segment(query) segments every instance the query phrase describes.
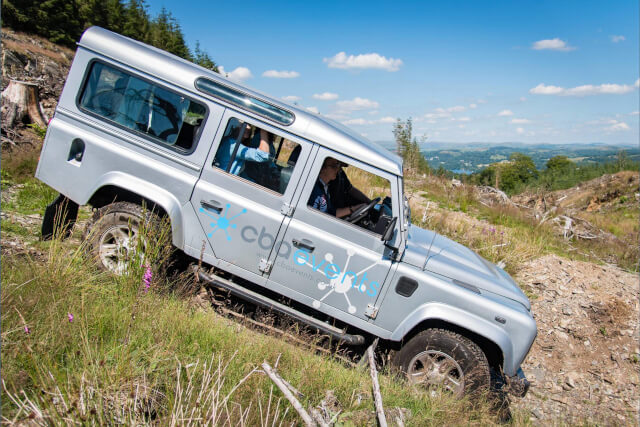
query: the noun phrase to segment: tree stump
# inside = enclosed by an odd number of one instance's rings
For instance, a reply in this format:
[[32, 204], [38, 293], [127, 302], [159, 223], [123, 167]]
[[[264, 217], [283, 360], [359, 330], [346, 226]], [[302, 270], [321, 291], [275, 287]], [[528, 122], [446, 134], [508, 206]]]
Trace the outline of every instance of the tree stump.
[[46, 127], [46, 119], [39, 102], [38, 91], [38, 84], [14, 80], [10, 80], [9, 84], [2, 92], [2, 105], [1, 109], [2, 117], [2, 127], [5, 129], [12, 129], [21, 123], [28, 124], [32, 123], [42, 127]]

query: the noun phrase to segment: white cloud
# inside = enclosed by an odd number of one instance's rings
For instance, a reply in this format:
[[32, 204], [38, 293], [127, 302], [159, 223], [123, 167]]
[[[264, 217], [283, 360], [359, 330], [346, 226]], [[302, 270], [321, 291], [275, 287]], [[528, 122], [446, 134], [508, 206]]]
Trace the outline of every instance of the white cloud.
[[331, 58], [324, 58], [323, 62], [327, 63], [329, 68], [348, 69], [380, 69], [392, 72], [398, 71], [403, 62], [401, 59], [387, 58], [376, 53], [371, 53], [356, 55], [348, 55], [344, 52], [340, 52]]
[[525, 124], [530, 123], [530, 120], [526, 119], [515, 118], [511, 120], [511, 123], [516, 124]]
[[473, 103], [469, 105], [470, 110], [471, 109], [475, 109], [477, 108], [477, 104]]
[[396, 118], [390, 116], [386, 116], [386, 117], [381, 118], [377, 120], [380, 123], [394, 123], [396, 122]]
[[537, 50], [547, 50], [568, 51], [576, 49], [570, 46], [564, 41], [558, 38], [550, 39], [541, 40], [537, 41], [532, 44], [532, 49]]
[[323, 92], [325, 93], [318, 94], [314, 94], [312, 98], [325, 101], [329, 101], [337, 99], [339, 97], [338, 94], [327, 92]]
[[636, 115], [640, 115], [640, 111], [633, 111], [635, 112], [631, 112], [630, 115], [634, 116]]
[[527, 98], [523, 96], [524, 97], [520, 97], [519, 99], [521, 102], [525, 102], [527, 99]]
[[296, 78], [300, 76], [299, 72], [293, 71], [286, 71], [268, 70], [264, 72], [263, 72], [262, 76], [264, 77], [271, 78], [281, 78], [285, 79]]
[[572, 96], [584, 96], [606, 94], [625, 94], [633, 91], [634, 87], [638, 87], [638, 82], [633, 86], [624, 84], [623, 85], [617, 84], [586, 85], [579, 86], [572, 88], [565, 88], [541, 83], [537, 86], [529, 90], [530, 94], [545, 95]]
[[634, 82], [634, 86], [637, 88], [640, 88], [640, 78], [638, 79], [637, 79], [635, 83]]
[[483, 99], [479, 99], [478, 101], [477, 99], [477, 104], [486, 104], [489, 102]]
[[611, 120], [610, 122], [611, 126], [607, 127], [605, 130], [616, 132], [617, 131], [625, 131], [630, 130], [630, 127], [624, 122], [618, 122], [615, 120]]
[[315, 114], [319, 114], [319, 110], [316, 107], [312, 106], [310, 107], [306, 107], [306, 110], [310, 112]]
[[447, 111], [450, 112], [461, 112], [466, 110], [466, 107], [462, 106], [453, 106], [455, 107], [451, 107], [447, 108]]
[[456, 119], [458, 121], [464, 122], [467, 122], [471, 120], [470, 117], [461, 117]]
[[354, 118], [356, 119], [351, 119], [341, 122], [345, 125], [365, 125], [369, 123], [368, 121], [362, 118]]
[[610, 38], [613, 43], [618, 43], [622, 41], [626, 40], [625, 36], [621, 35], [611, 35]]
[[298, 96], [292, 95], [288, 95], [290, 96], [286, 96], [282, 97], [282, 99], [288, 102], [296, 102], [302, 99]]
[[518, 127], [516, 130], [517, 133], [521, 135], [522, 134], [525, 132], [523, 128], [522, 127]]
[[363, 125], [386, 124], [396, 123], [396, 118], [390, 116], [386, 116], [378, 119], [373, 120], [369, 120], [362, 118], [356, 118], [343, 120], [342, 123], [346, 125]]
[[375, 115], [379, 113], [379, 111], [375, 110], [368, 112], [369, 115]]
[[501, 116], [512, 116], [515, 114], [510, 110], [506, 109], [501, 111], [496, 115]]
[[379, 108], [379, 103], [364, 98], [357, 97], [351, 100], [338, 101], [336, 104], [341, 110], [349, 111], [353, 111], [369, 109], [375, 109]]
[[435, 113], [427, 113], [423, 116], [427, 119], [432, 120], [443, 118], [447, 118], [451, 117], [451, 114], [447, 112], [440, 108], [437, 108]]
[[251, 72], [248, 68], [244, 67], [238, 67], [233, 70], [229, 72], [224, 70], [223, 66], [218, 67], [220, 74], [226, 77], [230, 80], [235, 82], [240, 83], [253, 77]]

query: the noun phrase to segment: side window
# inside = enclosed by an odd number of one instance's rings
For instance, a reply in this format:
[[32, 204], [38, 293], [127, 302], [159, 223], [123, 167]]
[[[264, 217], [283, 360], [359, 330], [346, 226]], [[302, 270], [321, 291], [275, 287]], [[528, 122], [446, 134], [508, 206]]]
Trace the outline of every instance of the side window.
[[338, 219], [350, 222], [377, 234], [382, 234], [392, 218], [392, 210], [391, 187], [390, 182], [386, 179], [357, 167], [340, 161], [332, 157], [325, 157], [308, 201], [308, 206], [321, 212], [334, 216]]
[[206, 113], [206, 108], [200, 104], [164, 88], [107, 65], [96, 62], [92, 66], [88, 79], [80, 99], [80, 106], [109, 120], [135, 131], [145, 134], [153, 139], [182, 151], [191, 151], [197, 141], [199, 131]]
[[228, 123], [215, 156], [213, 166], [223, 170], [228, 173], [236, 175], [281, 194], [285, 192], [301, 151], [301, 145], [235, 118], [231, 118]]

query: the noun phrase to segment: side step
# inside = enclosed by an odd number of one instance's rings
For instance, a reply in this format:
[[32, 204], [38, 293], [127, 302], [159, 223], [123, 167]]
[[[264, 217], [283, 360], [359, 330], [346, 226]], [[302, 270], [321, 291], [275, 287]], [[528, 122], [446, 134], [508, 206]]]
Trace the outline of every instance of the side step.
[[288, 316], [308, 326], [312, 329], [327, 335], [336, 340], [351, 345], [361, 345], [365, 343], [365, 338], [361, 335], [357, 335], [347, 334], [342, 330], [312, 317], [292, 308], [236, 284], [230, 281], [215, 275], [211, 275], [200, 271], [198, 275], [200, 279], [219, 289], [230, 292], [234, 296], [256, 305]]

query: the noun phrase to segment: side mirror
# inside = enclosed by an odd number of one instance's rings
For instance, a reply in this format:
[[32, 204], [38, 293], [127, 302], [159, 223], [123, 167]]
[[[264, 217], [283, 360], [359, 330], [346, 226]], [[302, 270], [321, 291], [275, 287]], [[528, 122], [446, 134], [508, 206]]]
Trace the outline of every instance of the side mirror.
[[385, 244], [391, 240], [394, 234], [395, 228], [398, 219], [399, 218], [395, 217], [394, 218], [390, 220], [385, 229], [381, 237], [381, 240], [386, 243]]

